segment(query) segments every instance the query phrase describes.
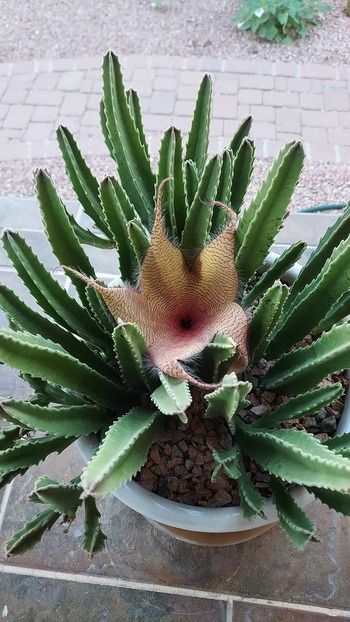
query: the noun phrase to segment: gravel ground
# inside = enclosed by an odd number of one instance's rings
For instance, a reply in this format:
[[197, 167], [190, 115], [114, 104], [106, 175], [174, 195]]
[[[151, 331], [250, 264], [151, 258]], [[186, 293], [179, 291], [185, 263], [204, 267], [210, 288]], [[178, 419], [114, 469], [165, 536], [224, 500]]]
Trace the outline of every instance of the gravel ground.
[[[332, 165], [306, 162], [299, 184], [294, 194], [291, 206], [291, 211], [297, 211], [302, 208], [322, 203], [331, 203], [348, 202], [350, 198], [350, 165]], [[39, 167], [47, 167], [50, 171], [57, 186], [63, 198], [76, 198], [66, 177], [61, 159], [53, 159], [48, 160], [39, 160], [32, 162], [12, 162], [0, 163], [0, 195], [33, 196], [32, 170]], [[88, 161], [97, 178], [101, 180], [107, 175], [115, 175], [115, 167], [113, 161], [106, 157], [89, 157]], [[249, 191], [247, 197], [247, 201], [251, 198], [264, 178], [271, 161], [265, 160], [257, 160]]]
[[110, 47], [120, 54], [165, 54], [186, 56], [197, 55], [224, 57], [261, 58], [272, 60], [337, 64], [348, 63], [350, 55], [350, 18], [346, 17], [343, 11], [345, 0], [327, 0], [333, 9], [332, 13], [322, 16], [320, 22], [309, 37], [290, 46], [262, 42], [252, 35], [239, 31], [233, 24], [233, 18], [240, 0], [89, 0], [83, 2], [79, 0], [3, 0], [1, 4], [0, 23], [0, 62], [37, 58], [66, 57], [100, 55]]

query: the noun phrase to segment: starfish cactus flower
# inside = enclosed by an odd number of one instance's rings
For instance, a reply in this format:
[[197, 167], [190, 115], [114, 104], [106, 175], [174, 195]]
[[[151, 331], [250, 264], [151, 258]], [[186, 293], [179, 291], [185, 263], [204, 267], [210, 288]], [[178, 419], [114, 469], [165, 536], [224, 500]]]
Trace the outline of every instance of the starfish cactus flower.
[[114, 317], [119, 320], [136, 324], [145, 338], [152, 364], [164, 373], [202, 387], [213, 387], [192, 376], [184, 367], [184, 362], [202, 351], [213, 339], [218, 332], [232, 339], [236, 346], [236, 352], [230, 363], [230, 371], [243, 371], [248, 362], [247, 339], [247, 318], [242, 308], [235, 301], [238, 288], [238, 277], [234, 260], [234, 243], [236, 216], [232, 209], [225, 205], [220, 204], [228, 213], [229, 221], [225, 229], [196, 255], [191, 267], [187, 263], [181, 250], [170, 241], [166, 234], [162, 206], [162, 192], [159, 188], [154, 224], [149, 247], [141, 266], [138, 286], [104, 287], [92, 279], [78, 275], [99, 292]]

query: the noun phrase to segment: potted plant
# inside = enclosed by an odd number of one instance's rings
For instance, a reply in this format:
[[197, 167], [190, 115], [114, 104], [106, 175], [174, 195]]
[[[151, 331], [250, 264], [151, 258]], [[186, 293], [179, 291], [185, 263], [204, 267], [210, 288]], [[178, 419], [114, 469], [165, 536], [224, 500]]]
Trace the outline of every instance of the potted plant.
[[[60, 265], [73, 282], [80, 301], [69, 295], [42, 265], [22, 236], [5, 230], [2, 243], [14, 267], [45, 315], [26, 306], [13, 291], [0, 284], [0, 306], [9, 317], [10, 327], [0, 331], [0, 360], [18, 370], [34, 391], [29, 400], [3, 399], [1, 416], [8, 424], [0, 430], [0, 485], [4, 485], [53, 452], [60, 452], [78, 439], [88, 465], [70, 482], [59, 483], [46, 476], [39, 478], [29, 498], [44, 509], [6, 544], [7, 554], [20, 553], [33, 546], [60, 517], [72, 522], [80, 505], [86, 510], [82, 547], [91, 554], [101, 549], [105, 541], [95, 497], [112, 492], [127, 504], [178, 537], [204, 544], [224, 544], [250, 539], [278, 522], [297, 546], [302, 547], [314, 536], [316, 528], [301, 508], [315, 496], [334, 510], [350, 514], [350, 416], [342, 401], [348, 379], [342, 371], [350, 365], [350, 325], [343, 320], [349, 312], [350, 246], [350, 211], [349, 207], [327, 232], [302, 269], [296, 264], [306, 246], [299, 241], [275, 257], [269, 249], [287, 214], [288, 205], [302, 168], [304, 155], [300, 143], [290, 143], [279, 154], [254, 200], [240, 213], [253, 168], [254, 146], [248, 135], [252, 119], [243, 121], [225, 152], [207, 159], [212, 85], [207, 75], [201, 83], [187, 144], [183, 153], [180, 131], [172, 127], [166, 131], [161, 144], [157, 174], [152, 171], [137, 94], [124, 89], [119, 61], [111, 52], [104, 59], [101, 122], [106, 143], [117, 166], [118, 178], [108, 177], [99, 185], [83, 158], [71, 133], [61, 126], [56, 133], [69, 178], [83, 208], [91, 220], [95, 231], [83, 228], [65, 208], [47, 171], [36, 171], [35, 185], [46, 234]], [[109, 286], [98, 280], [82, 244], [118, 250], [120, 279]]]

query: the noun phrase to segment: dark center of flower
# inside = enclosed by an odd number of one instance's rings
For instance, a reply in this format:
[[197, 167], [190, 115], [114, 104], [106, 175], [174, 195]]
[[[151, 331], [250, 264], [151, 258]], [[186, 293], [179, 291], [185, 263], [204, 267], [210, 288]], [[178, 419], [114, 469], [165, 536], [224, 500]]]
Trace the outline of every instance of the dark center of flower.
[[185, 330], [189, 330], [193, 326], [193, 322], [192, 318], [186, 317], [180, 319], [180, 324], [181, 328]]

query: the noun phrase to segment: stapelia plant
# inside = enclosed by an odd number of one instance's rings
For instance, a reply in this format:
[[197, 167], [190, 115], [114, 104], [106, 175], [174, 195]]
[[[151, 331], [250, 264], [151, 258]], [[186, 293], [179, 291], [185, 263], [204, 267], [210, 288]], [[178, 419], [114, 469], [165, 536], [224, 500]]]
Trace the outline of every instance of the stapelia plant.
[[[29, 400], [2, 399], [2, 416], [9, 424], [0, 431], [0, 485], [4, 485], [53, 452], [61, 452], [80, 436], [95, 432], [100, 440], [98, 451], [80, 474], [66, 484], [44, 477], [38, 479], [29, 500], [42, 505], [42, 511], [6, 544], [7, 554], [21, 553], [31, 546], [61, 517], [71, 522], [82, 504], [86, 515], [82, 547], [93, 554], [105, 544], [94, 496], [108, 493], [133, 477], [145, 463], [150, 446], [158, 439], [167, 416], [177, 416], [185, 424], [194, 389], [204, 392], [207, 408], [202, 415], [227, 424], [232, 436], [231, 450], [213, 453], [217, 465], [213, 477], [222, 471], [238, 482], [243, 516], [263, 515], [264, 500], [245, 470], [247, 456], [255, 460], [270, 476], [269, 484], [282, 526], [298, 547], [314, 536], [315, 526], [294, 501], [289, 484], [302, 484], [333, 509], [350, 515], [350, 434], [321, 443], [308, 433], [283, 425], [327, 406], [342, 394], [342, 385], [321, 380], [350, 365], [350, 326], [343, 320], [350, 311], [350, 207], [326, 233], [291, 287], [282, 278], [306, 249], [302, 241], [291, 245], [278, 258], [268, 259], [270, 246], [282, 225], [303, 165], [303, 148], [295, 142], [282, 149], [253, 201], [240, 213], [253, 166], [254, 146], [248, 135], [252, 119], [243, 121], [224, 152], [207, 159], [212, 85], [207, 75], [200, 86], [188, 142], [183, 150], [180, 131], [172, 127], [163, 136], [156, 175], [151, 168], [137, 93], [124, 90], [118, 59], [109, 52], [103, 64], [104, 91], [101, 106], [102, 131], [119, 175], [97, 182], [83, 158], [71, 133], [61, 126], [56, 135], [73, 188], [95, 231], [83, 228], [65, 208], [47, 171], [36, 171], [35, 184], [45, 230], [58, 261], [75, 286], [80, 301], [71, 296], [45, 268], [19, 233], [5, 231], [2, 242], [13, 266], [44, 314], [40, 315], [4, 285], [0, 285], [0, 305], [9, 318], [10, 327], [0, 332], [0, 360], [18, 370], [33, 390]], [[249, 403], [251, 367], [265, 358], [268, 370], [259, 385], [286, 397], [280, 407], [252, 422], [244, 421], [243, 410]], [[117, 256], [110, 270], [120, 271], [120, 281], [111, 288], [99, 280], [82, 245], [116, 250]], [[292, 346], [311, 333], [315, 336], [311, 345]]]

